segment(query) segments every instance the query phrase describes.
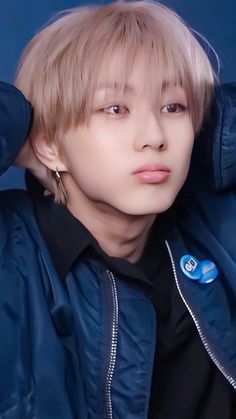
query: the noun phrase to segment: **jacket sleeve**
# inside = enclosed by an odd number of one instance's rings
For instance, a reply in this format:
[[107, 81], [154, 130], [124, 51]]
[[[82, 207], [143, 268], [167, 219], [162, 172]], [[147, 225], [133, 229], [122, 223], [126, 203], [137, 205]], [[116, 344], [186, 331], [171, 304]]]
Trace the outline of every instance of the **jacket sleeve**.
[[[1, 192], [0, 205], [0, 372], [0, 419], [31, 419], [35, 417], [33, 403], [30, 366], [31, 359], [29, 349], [29, 330], [27, 312], [28, 303], [23, 273], [24, 269], [19, 264], [17, 269], [16, 249], [21, 231], [19, 217], [12, 215], [5, 205], [4, 192]], [[0, 81], [0, 175], [12, 164], [23, 145], [30, 127], [31, 117], [31, 106], [20, 92], [13, 86]], [[24, 234], [19, 240], [24, 247]], [[14, 229], [16, 223], [18, 227]]]
[[13, 86], [4, 82], [0, 82], [0, 175], [12, 164], [21, 148], [23, 145], [30, 127], [32, 113], [32, 109], [30, 104], [24, 97], [22, 93]]

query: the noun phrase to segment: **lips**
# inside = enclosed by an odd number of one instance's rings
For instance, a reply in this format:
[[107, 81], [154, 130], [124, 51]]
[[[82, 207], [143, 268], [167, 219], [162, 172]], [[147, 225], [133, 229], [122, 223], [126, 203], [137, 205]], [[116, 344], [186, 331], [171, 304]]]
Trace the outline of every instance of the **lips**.
[[165, 182], [169, 177], [171, 172], [171, 170], [167, 167], [162, 165], [152, 164], [148, 164], [141, 166], [134, 171], [133, 174], [137, 179], [143, 183], [157, 184]]
[[171, 170], [167, 167], [163, 165], [153, 164], [146, 164], [142, 166], [141, 166], [133, 172], [134, 174], [136, 173], [150, 171], [150, 172], [161, 171], [170, 172]]

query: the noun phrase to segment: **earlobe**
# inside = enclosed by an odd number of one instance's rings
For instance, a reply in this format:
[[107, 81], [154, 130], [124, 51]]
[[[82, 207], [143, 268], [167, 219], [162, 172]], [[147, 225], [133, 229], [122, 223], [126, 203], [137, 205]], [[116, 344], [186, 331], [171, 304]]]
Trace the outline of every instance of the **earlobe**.
[[32, 147], [38, 159], [47, 167], [51, 170], [53, 171], [57, 170], [60, 172], [66, 172], [68, 171], [60, 155], [59, 156], [58, 147], [53, 143], [49, 143], [46, 138], [43, 134], [38, 134], [34, 137], [33, 141], [31, 138]]

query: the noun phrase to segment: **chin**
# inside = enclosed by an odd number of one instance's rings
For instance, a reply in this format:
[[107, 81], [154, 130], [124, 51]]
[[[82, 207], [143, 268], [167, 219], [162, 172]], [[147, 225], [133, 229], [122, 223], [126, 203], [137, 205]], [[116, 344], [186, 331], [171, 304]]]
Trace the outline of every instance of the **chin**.
[[128, 215], [139, 216], [156, 215], [164, 212], [168, 210], [172, 205], [176, 197], [175, 195], [174, 197], [170, 199], [170, 198], [165, 200], [161, 202], [151, 202], [147, 204], [146, 202], [138, 205], [134, 205], [124, 208], [122, 212], [123, 212]]

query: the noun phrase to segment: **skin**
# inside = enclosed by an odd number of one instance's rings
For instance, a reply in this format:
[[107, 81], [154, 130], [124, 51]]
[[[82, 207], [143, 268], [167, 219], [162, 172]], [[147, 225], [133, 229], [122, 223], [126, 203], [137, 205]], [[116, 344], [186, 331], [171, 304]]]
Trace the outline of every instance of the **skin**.
[[[55, 145], [50, 146], [41, 135], [34, 139], [34, 147], [37, 158], [45, 166], [55, 171], [56, 167], [60, 171], [64, 187], [67, 193], [67, 207], [92, 233], [106, 253], [114, 257], [124, 258], [133, 262], [137, 261], [142, 253], [152, 225], [157, 215], [170, 207], [186, 179], [189, 167], [194, 138], [193, 127], [184, 90], [178, 86], [169, 85], [158, 98], [143, 82], [147, 77], [147, 71], [142, 57], [138, 56], [130, 76], [124, 94], [118, 89], [104, 86], [107, 81], [101, 73], [99, 83], [103, 86], [95, 92], [91, 120], [88, 126], [79, 126], [66, 132], [61, 144], [62, 154], [59, 154]], [[167, 166], [170, 170], [169, 176], [161, 183], [146, 181], [147, 172], [141, 180], [133, 172], [144, 164], [154, 164]], [[108, 73], [113, 75], [118, 62], [118, 57], [114, 56], [109, 65]]]

